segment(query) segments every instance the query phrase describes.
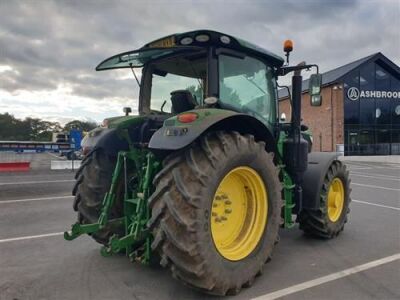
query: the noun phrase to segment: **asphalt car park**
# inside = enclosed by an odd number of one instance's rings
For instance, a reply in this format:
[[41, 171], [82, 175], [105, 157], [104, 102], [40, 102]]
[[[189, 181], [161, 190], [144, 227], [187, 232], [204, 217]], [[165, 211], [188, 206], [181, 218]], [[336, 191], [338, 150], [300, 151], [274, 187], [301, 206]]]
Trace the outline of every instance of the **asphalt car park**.
[[[83, 236], [71, 242], [64, 241], [62, 234], [75, 221], [76, 216], [72, 209], [73, 172], [42, 169], [23, 173], [0, 173], [0, 299], [194, 299], [204, 299], [208, 297], [186, 287], [172, 278], [168, 271], [158, 267], [149, 267], [130, 262], [123, 255], [105, 258], [100, 255], [100, 247], [89, 236]], [[391, 164], [349, 161], [347, 165], [351, 172], [352, 184], [352, 199], [350, 217], [344, 231], [334, 240], [314, 239], [304, 236], [298, 228], [280, 231], [280, 243], [275, 247], [273, 259], [265, 267], [263, 275], [259, 277], [251, 288], [245, 289], [233, 299], [400, 299], [400, 164]], [[42, 159], [51, 159], [44, 154]]]

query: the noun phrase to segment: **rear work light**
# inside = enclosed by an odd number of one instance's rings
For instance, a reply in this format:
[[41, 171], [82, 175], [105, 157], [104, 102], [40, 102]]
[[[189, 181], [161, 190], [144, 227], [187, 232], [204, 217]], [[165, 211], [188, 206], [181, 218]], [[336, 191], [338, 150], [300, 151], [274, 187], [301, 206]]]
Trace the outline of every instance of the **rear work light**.
[[106, 127], [107, 128], [109, 124], [109, 123], [108, 119], [104, 119], [101, 124], [101, 127]]
[[82, 149], [82, 153], [85, 157], [92, 149], [91, 147], [83, 147]]
[[180, 123], [189, 123], [193, 122], [198, 118], [198, 114], [194, 113], [184, 113], [179, 115], [178, 114], [177, 118]]

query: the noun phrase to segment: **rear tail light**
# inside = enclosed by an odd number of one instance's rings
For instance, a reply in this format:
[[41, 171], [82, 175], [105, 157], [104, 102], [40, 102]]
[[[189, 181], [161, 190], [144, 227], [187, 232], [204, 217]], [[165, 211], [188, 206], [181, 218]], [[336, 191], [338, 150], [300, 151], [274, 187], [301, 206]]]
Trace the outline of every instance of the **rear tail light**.
[[199, 116], [195, 113], [184, 113], [179, 115], [178, 114], [177, 118], [180, 123], [190, 123], [195, 121], [198, 117]]

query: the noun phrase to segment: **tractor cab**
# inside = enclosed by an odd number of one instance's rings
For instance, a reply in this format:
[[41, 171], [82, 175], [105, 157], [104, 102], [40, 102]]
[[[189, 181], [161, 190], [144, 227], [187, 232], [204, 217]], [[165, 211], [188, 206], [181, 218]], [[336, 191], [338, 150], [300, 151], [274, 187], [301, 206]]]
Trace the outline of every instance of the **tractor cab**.
[[142, 68], [142, 74], [140, 82], [139, 114], [177, 114], [197, 108], [208, 107], [230, 110], [251, 115], [271, 129], [277, 118], [277, 109], [276, 80], [277, 70], [283, 65], [284, 59], [247, 42], [219, 32], [202, 30], [168, 36], [147, 44], [140, 49], [119, 54], [107, 59], [98, 65], [96, 70], [100, 71], [118, 68]]

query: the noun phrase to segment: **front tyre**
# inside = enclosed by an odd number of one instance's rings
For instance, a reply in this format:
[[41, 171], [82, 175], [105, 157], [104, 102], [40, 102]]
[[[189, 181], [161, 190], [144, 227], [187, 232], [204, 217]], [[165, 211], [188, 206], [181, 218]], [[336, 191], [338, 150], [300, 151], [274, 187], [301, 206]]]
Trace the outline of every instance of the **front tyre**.
[[317, 237], [329, 239], [337, 236], [344, 228], [344, 226], [347, 221], [347, 216], [350, 210], [349, 205], [351, 201], [350, 194], [350, 184], [349, 173], [346, 169], [346, 167], [342, 162], [335, 160], [331, 165], [326, 174], [324, 180], [320, 193], [320, 205], [318, 209], [314, 210], [304, 210], [300, 213], [299, 218], [300, 227], [306, 234]]
[[163, 169], [154, 180], [156, 190], [149, 201], [153, 216], [148, 223], [155, 237], [151, 247], [161, 255], [161, 265], [170, 267], [174, 277], [193, 287], [208, 293], [217, 295], [236, 294], [242, 287], [251, 285], [256, 275], [260, 273], [266, 261], [270, 259], [274, 245], [278, 239], [278, 231], [281, 219], [281, 186], [278, 176], [278, 171], [274, 164], [272, 155], [266, 152], [264, 142], [254, 142], [254, 137], [249, 135], [244, 136], [234, 132], [214, 132], [202, 138], [185, 151], [171, 155], [165, 160]]

